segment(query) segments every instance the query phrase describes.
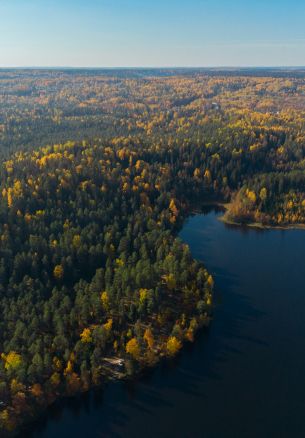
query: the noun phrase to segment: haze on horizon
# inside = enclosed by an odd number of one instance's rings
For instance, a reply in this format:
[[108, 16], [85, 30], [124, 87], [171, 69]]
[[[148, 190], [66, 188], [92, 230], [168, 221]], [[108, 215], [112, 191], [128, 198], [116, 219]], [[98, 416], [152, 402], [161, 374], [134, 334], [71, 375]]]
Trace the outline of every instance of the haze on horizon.
[[158, 0], [146, 2], [134, 0], [0, 0], [0, 67], [142, 67], [172, 67], [176, 66], [197, 67], [295, 66], [305, 65], [305, 2], [300, 0], [255, 0], [247, 3], [241, 0], [187, 0]]

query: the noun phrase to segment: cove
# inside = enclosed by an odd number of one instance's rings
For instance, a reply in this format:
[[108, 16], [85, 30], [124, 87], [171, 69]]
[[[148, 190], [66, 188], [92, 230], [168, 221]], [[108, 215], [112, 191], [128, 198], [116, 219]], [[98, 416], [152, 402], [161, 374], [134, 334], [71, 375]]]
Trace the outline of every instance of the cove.
[[45, 416], [33, 425], [29, 431], [22, 433], [22, 437], [40, 438], [83, 437], [89, 438], [104, 437], [179, 437], [202, 438], [305, 437], [305, 232], [301, 230], [258, 230], [229, 226], [217, 220], [221, 212], [213, 210], [194, 216], [186, 222], [180, 234], [181, 239], [189, 244], [193, 256], [202, 261], [215, 278], [215, 302], [214, 317], [209, 329], [198, 335], [194, 344], [187, 346], [175, 361], [162, 364], [138, 381], [131, 383], [113, 383], [98, 391], [93, 391], [74, 399], [58, 402], [48, 410]]

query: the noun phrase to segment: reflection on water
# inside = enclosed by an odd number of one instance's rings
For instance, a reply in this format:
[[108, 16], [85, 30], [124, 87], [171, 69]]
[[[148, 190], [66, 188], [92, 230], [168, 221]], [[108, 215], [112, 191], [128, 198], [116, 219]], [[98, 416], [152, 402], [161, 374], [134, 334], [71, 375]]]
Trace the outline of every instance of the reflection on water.
[[183, 353], [172, 362], [162, 364], [137, 382], [109, 384], [103, 391], [93, 391], [78, 398], [59, 402], [25, 435], [32, 438], [75, 437], [204, 437], [208, 438], [269, 437], [305, 437], [305, 409], [305, 351], [304, 347], [305, 331], [305, 232], [300, 230], [278, 231], [261, 231], [227, 227], [216, 219], [220, 212], [211, 211], [190, 218], [181, 232], [181, 238], [190, 245], [193, 256], [204, 261], [215, 278], [215, 302], [214, 319], [209, 329], [201, 333], [193, 345], [187, 345]]

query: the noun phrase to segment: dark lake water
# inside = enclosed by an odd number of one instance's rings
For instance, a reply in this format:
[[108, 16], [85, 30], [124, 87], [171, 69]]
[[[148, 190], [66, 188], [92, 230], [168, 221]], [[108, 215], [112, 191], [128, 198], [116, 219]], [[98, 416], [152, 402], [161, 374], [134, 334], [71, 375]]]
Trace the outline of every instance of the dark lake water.
[[200, 334], [194, 345], [187, 347], [174, 363], [160, 366], [148, 376], [133, 384], [118, 383], [109, 385], [101, 391], [60, 403], [48, 410], [48, 414], [32, 429], [31, 438], [78, 437], [94, 438], [101, 437], [141, 437], [238, 438], [305, 437], [305, 232], [300, 230], [288, 230], [256, 231], [226, 226], [217, 220], [218, 213], [213, 211], [189, 219], [180, 234], [182, 239], [189, 244], [194, 257], [204, 261], [208, 269], [214, 274], [216, 287], [214, 319], [208, 331]]

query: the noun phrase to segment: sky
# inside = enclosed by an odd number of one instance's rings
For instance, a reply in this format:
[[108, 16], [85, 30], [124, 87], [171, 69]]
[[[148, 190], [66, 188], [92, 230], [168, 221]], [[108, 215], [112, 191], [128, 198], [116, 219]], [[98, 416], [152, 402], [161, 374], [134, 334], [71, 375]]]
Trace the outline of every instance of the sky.
[[53, 67], [149, 67], [272, 66], [305, 66], [305, 0], [0, 0], [0, 67], [22, 67], [26, 66]]

